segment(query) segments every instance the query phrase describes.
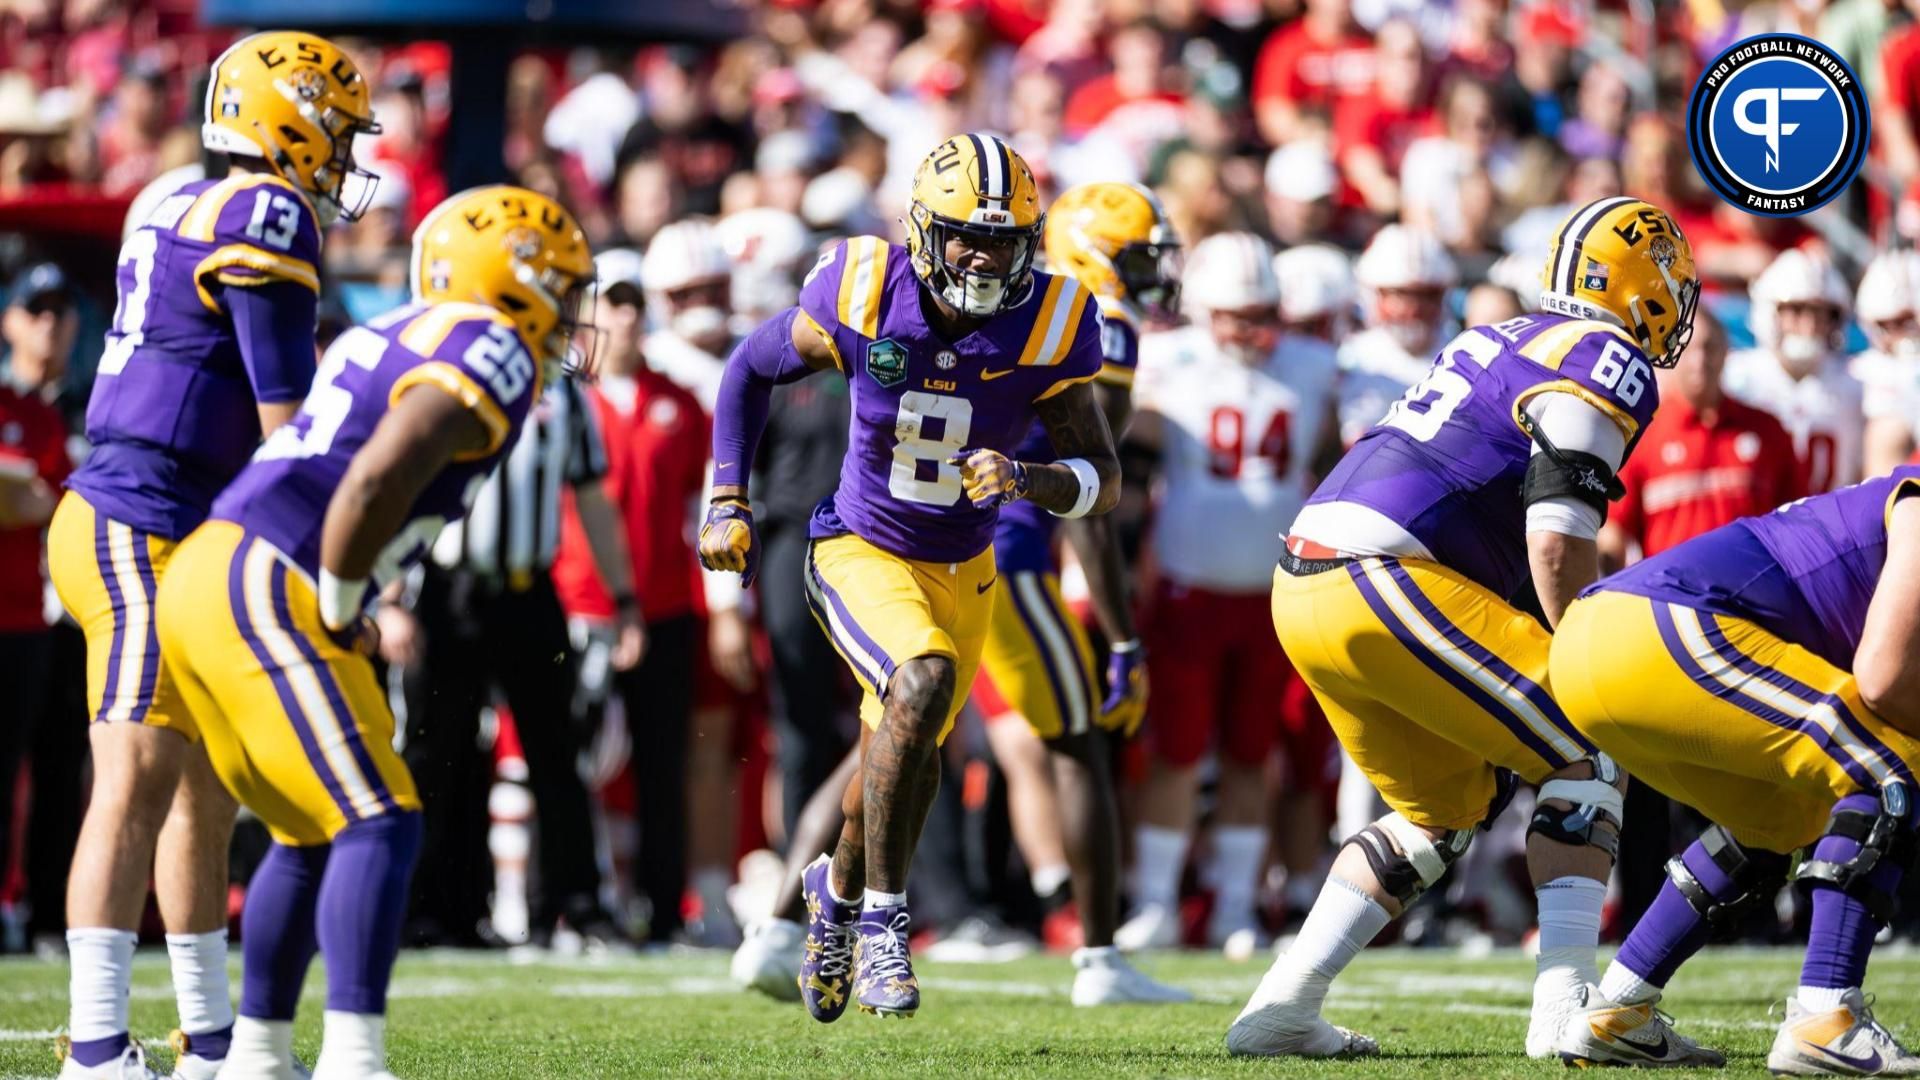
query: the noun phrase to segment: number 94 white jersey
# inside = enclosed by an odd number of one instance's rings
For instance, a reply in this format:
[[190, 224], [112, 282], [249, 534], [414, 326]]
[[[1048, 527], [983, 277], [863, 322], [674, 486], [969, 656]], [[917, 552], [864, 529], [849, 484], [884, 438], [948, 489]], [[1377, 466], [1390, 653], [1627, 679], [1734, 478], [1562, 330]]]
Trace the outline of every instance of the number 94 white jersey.
[[1309, 493], [1311, 459], [1333, 425], [1338, 375], [1334, 347], [1317, 339], [1287, 334], [1263, 363], [1251, 367], [1226, 355], [1203, 327], [1188, 327], [1142, 338], [1134, 393], [1136, 408], [1163, 417], [1164, 446], [1154, 531], [1156, 556], [1165, 573], [1178, 583], [1227, 592], [1265, 591], [1269, 586], [1283, 535]]

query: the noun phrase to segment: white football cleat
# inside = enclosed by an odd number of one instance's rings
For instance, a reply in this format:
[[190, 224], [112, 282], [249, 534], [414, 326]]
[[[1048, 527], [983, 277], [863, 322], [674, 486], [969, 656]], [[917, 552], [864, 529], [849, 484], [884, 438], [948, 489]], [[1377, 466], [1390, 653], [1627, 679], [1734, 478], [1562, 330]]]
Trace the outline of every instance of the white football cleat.
[[217, 1076], [223, 1080], [310, 1080], [312, 1074], [294, 1058], [292, 1048], [292, 1021], [239, 1016], [235, 1018], [234, 1031], [227, 1057], [220, 1062]]
[[1767, 1066], [1774, 1075], [1815, 1076], [1920, 1076], [1920, 1058], [1906, 1049], [1872, 1016], [1871, 1001], [1858, 987], [1846, 991], [1841, 1009], [1817, 1012], [1805, 1008], [1795, 996], [1787, 999], [1786, 1016], [1768, 1055]]
[[1179, 913], [1177, 909], [1158, 904], [1149, 904], [1138, 908], [1115, 933], [1115, 944], [1124, 951], [1136, 951], [1141, 949], [1178, 947], [1181, 943], [1181, 929]]
[[1596, 986], [1583, 986], [1580, 1005], [1568, 1014], [1554, 1052], [1570, 1066], [1607, 1065], [1647, 1067], [1725, 1067], [1726, 1061], [1724, 1054], [1698, 1044], [1673, 1030], [1671, 1019], [1654, 1007], [1658, 998], [1634, 1005], [1617, 1004], [1603, 997]]
[[136, 1042], [132, 1042], [118, 1058], [90, 1067], [81, 1064], [70, 1055], [68, 1038], [62, 1035], [57, 1046], [57, 1053], [63, 1061], [57, 1080], [164, 1080], [148, 1067], [143, 1048]]
[[1271, 943], [1270, 937], [1249, 912], [1237, 918], [1213, 918], [1209, 920], [1208, 935], [1209, 946], [1220, 950], [1226, 959], [1241, 962], [1248, 960], [1257, 952], [1264, 951]]
[[1078, 948], [1071, 956], [1076, 973], [1071, 994], [1072, 1004], [1082, 1007], [1130, 1003], [1184, 1003], [1193, 1001], [1193, 995], [1182, 989], [1156, 981], [1132, 966], [1117, 948]]
[[1256, 1004], [1257, 995], [1235, 1020], [1226, 1036], [1226, 1044], [1230, 1053], [1237, 1056], [1292, 1056], [1318, 1058], [1347, 1058], [1373, 1056], [1379, 1053], [1378, 1043], [1373, 1038], [1327, 1022], [1318, 1012], [1292, 1002], [1278, 1001]]
[[733, 980], [744, 988], [757, 990], [779, 1001], [800, 1001], [798, 975], [801, 969], [806, 932], [803, 926], [785, 919], [772, 918], [749, 925], [743, 942], [732, 956], [730, 971]]

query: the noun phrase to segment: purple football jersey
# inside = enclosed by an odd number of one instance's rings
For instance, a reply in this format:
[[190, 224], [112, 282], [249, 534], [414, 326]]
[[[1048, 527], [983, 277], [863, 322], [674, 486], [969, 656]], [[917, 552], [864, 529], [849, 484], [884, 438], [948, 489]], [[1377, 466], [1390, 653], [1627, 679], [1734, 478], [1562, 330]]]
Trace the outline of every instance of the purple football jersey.
[[1887, 522], [1894, 500], [1920, 494], [1920, 466], [1907, 465], [1886, 475], [1838, 491], [1799, 500], [1768, 514], [1742, 519], [1699, 536], [1602, 580], [1581, 595], [1603, 590], [1622, 592], [1749, 620], [1784, 640], [1797, 644], [1845, 670], [1851, 669], [1868, 610], [1886, 559]]
[[957, 341], [946, 341], [931, 329], [922, 310], [922, 290], [903, 248], [872, 237], [855, 237], [823, 254], [803, 285], [799, 310], [830, 336], [849, 381], [853, 401], [848, 449], [837, 490], [816, 508], [809, 535], [818, 538], [851, 533], [897, 556], [931, 562], [964, 562], [990, 546], [999, 510], [976, 508], [966, 499], [958, 467], [948, 461], [963, 449], [988, 448], [1009, 456], [1034, 427], [1034, 401], [1096, 376], [1102, 363], [1097, 316], [1088, 292], [1071, 278], [1035, 272], [1028, 296]]
[[249, 464], [215, 502], [211, 517], [236, 523], [269, 541], [310, 575], [317, 575], [325, 511], [354, 454], [364, 445], [397, 397], [413, 385], [430, 384], [461, 399], [487, 427], [491, 443], [484, 453], [456, 459], [427, 485], [405, 523], [383, 550], [373, 572], [377, 581], [390, 581], [422, 557], [445, 524], [463, 517], [475, 492], [516, 437], [539, 391], [539, 368], [509, 319], [487, 307], [467, 303], [412, 304], [341, 335], [324, 356], [312, 391], [296, 418], [270, 435]]
[[251, 173], [188, 184], [162, 202], [121, 249], [116, 281], [119, 299], [88, 406], [84, 433], [95, 449], [68, 483], [106, 516], [151, 533], [179, 540], [204, 519], [215, 497], [247, 462], [261, 438], [256, 404], [298, 401], [314, 379], [315, 357], [311, 346], [292, 356], [261, 348], [243, 351], [228, 300], [232, 290], [282, 281], [299, 299], [274, 320], [301, 319], [312, 338], [320, 241], [317, 218], [299, 191], [274, 175]]
[[[1004, 570], [1045, 572], [1054, 569], [1053, 541], [1060, 518], [1025, 500], [1002, 507], [994, 537], [996, 564]], [[1138, 333], [1129, 316], [1115, 304], [1100, 303], [1101, 350], [1103, 361], [1101, 381], [1129, 387], [1138, 364]], [[1058, 459], [1044, 425], [1037, 420], [1011, 456], [1027, 463], [1050, 463]]]
[[1544, 392], [1571, 392], [1603, 409], [1622, 428], [1629, 448], [1656, 411], [1658, 394], [1649, 360], [1625, 332], [1607, 324], [1538, 313], [1465, 331], [1441, 349], [1425, 378], [1412, 386], [1377, 425], [1364, 434], [1308, 500], [1308, 505], [1340, 501], [1368, 507], [1408, 530], [1440, 562], [1506, 598], [1518, 590], [1528, 575], [1522, 483], [1533, 445], [1517, 419], [1528, 400]]

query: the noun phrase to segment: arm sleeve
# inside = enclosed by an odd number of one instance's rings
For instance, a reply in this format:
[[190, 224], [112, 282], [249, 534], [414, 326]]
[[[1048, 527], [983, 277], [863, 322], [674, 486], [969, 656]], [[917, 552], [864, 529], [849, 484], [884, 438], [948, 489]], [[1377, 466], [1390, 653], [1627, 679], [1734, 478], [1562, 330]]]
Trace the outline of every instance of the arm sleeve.
[[740, 343], [727, 363], [716, 400], [713, 420], [712, 451], [716, 479], [723, 484], [745, 484], [755, 458], [758, 444], [767, 423], [773, 386], [793, 382], [813, 373], [792, 344], [792, 326], [798, 309], [790, 309], [760, 325]]
[[281, 279], [250, 286], [224, 289], [224, 300], [233, 320], [235, 332], [256, 400], [268, 404], [294, 402], [304, 398], [313, 380], [317, 362], [316, 343], [317, 294], [304, 285]]
[[591, 404], [573, 379], [562, 379], [558, 390], [567, 397], [569, 422], [566, 479], [569, 485], [576, 488], [602, 480], [610, 470], [603, 435]]
[[[1548, 391], [1531, 399], [1524, 408], [1540, 430], [1561, 452], [1583, 452], [1595, 456], [1617, 472], [1625, 455], [1625, 437], [1614, 419], [1579, 396], [1569, 393]], [[1595, 539], [1603, 519], [1600, 511], [1568, 495], [1540, 500], [1527, 506], [1527, 533], [1549, 531], [1585, 539]], [[1544, 452], [1536, 442], [1532, 448], [1533, 455]]]

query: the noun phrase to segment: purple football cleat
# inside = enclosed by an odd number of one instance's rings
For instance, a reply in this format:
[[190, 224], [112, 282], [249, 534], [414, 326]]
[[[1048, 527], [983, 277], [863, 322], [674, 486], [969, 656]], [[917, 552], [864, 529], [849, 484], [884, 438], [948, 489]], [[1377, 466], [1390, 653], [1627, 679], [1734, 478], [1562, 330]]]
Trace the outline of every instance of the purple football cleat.
[[921, 1003], [917, 981], [912, 969], [908, 941], [909, 914], [905, 905], [864, 910], [860, 915], [857, 927], [860, 942], [855, 983], [856, 1001], [862, 1011], [884, 1017], [911, 1018]]
[[829, 886], [831, 858], [823, 853], [803, 870], [803, 894], [808, 914], [803, 960], [798, 980], [802, 998], [811, 1016], [821, 1023], [832, 1023], [844, 1012], [850, 997], [854, 951], [857, 938], [855, 924], [859, 913], [856, 905], [843, 904], [835, 900]]

